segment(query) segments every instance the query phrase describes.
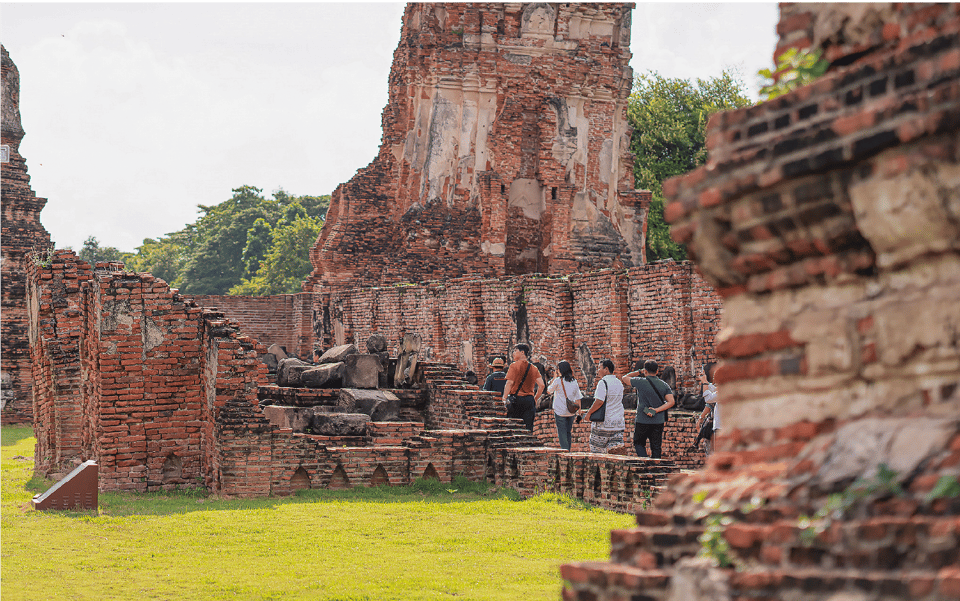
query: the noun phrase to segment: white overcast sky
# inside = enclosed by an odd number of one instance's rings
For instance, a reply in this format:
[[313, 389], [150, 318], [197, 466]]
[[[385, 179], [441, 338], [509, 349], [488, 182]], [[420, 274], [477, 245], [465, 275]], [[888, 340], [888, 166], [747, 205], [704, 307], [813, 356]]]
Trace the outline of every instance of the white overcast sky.
[[[102, 245], [132, 251], [143, 242], [180, 229], [198, 217], [197, 204], [214, 205], [231, 197], [231, 189], [252, 184], [268, 195], [280, 187], [295, 195], [327, 195], [375, 158], [381, 138], [381, 112], [387, 102], [387, 79], [400, 32], [403, 3], [4, 3], [0, 4], [0, 40], [21, 73], [20, 113], [25, 135], [20, 150], [26, 160], [34, 192], [49, 200], [40, 217], [58, 247], [80, 249], [86, 236], [95, 235]], [[631, 66], [637, 74], [651, 70], [668, 77], [691, 79], [718, 76], [725, 67], [737, 70], [755, 99], [758, 69], [771, 66], [778, 10], [775, 3], [638, 3], [633, 15]]]

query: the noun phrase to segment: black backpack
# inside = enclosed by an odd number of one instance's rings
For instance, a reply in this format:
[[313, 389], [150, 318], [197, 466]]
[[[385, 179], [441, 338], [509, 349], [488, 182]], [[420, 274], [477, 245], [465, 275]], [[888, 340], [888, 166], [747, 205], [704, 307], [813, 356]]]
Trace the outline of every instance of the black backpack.
[[690, 393], [682, 393], [677, 404], [680, 408], [691, 411], [702, 412], [706, 405], [702, 395], [694, 395]]

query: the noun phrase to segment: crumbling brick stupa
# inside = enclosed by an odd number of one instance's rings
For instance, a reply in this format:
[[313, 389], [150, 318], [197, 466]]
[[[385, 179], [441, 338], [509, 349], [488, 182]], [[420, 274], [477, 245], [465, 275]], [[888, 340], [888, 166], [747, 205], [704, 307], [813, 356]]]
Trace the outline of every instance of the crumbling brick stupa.
[[314, 269], [303, 290], [470, 276], [489, 277], [527, 273], [572, 273], [613, 266], [628, 267], [644, 264], [645, 218], [650, 193], [635, 191], [626, 110], [633, 79], [629, 47], [632, 4], [411, 3], [407, 6], [389, 80], [389, 102], [383, 113], [383, 140], [377, 158], [334, 192], [324, 227], [310, 255]]
[[612, 532], [610, 562], [563, 565], [566, 600], [858, 600], [960, 600], [960, 183], [960, 4], [781, 4], [779, 48], [820, 48], [832, 65], [823, 78], [771, 101], [714, 116], [707, 127], [708, 164], [663, 185], [674, 238], [687, 244], [700, 269], [724, 297], [723, 327], [716, 349], [721, 362], [717, 375], [723, 419], [719, 448], [702, 471], [675, 476], [633, 529]]
[[2, 126], [0, 130], [3, 157], [0, 166], [0, 178], [2, 182], [2, 264], [2, 307], [0, 311], [0, 331], [2, 366], [0, 389], [2, 396], [2, 423], [31, 423], [33, 417], [32, 404], [32, 381], [27, 331], [28, 319], [25, 301], [25, 288], [26, 276], [24, 262], [27, 253], [35, 249], [46, 249], [50, 247], [50, 235], [39, 222], [40, 213], [46, 203], [46, 199], [37, 197], [31, 188], [25, 160], [18, 152], [24, 133], [21, 123], [19, 107], [20, 82], [19, 72], [5, 48], [0, 47], [2, 58]]

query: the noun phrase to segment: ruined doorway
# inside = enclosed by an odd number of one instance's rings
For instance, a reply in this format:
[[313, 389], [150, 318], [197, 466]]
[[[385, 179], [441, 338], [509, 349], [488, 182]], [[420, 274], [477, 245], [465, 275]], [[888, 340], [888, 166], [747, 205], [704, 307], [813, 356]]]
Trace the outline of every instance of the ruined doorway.
[[543, 272], [546, 268], [546, 263], [543, 256], [544, 240], [544, 232], [547, 228], [544, 218], [546, 206], [542, 188], [536, 179], [524, 178], [514, 180], [510, 186], [508, 199], [506, 244], [505, 249], [505, 270], [508, 275]]

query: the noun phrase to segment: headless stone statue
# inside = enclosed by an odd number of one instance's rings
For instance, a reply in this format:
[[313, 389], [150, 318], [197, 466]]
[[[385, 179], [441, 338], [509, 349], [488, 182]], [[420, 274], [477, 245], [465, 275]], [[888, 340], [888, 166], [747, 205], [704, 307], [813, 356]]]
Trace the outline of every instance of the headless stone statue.
[[417, 359], [421, 346], [421, 339], [419, 335], [413, 334], [406, 334], [403, 338], [398, 353], [398, 358], [394, 381], [395, 386], [403, 388], [411, 387], [417, 363]]

